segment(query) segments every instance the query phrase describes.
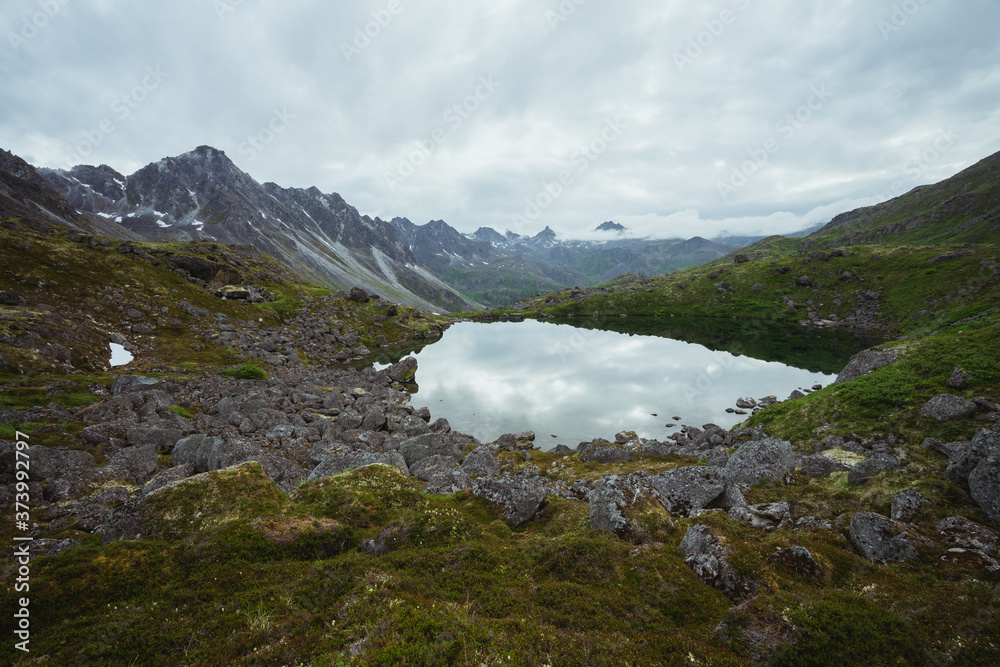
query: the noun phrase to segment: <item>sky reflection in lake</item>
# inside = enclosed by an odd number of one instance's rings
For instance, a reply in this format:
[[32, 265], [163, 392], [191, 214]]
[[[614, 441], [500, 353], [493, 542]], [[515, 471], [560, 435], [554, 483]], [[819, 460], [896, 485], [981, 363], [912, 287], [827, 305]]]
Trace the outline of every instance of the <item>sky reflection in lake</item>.
[[618, 431], [635, 430], [640, 436], [662, 440], [678, 429], [665, 427], [678, 415], [684, 424], [699, 425], [712, 422], [727, 428], [747, 418], [725, 412], [739, 397], [775, 395], [782, 400], [797, 388], [832, 382], [836, 377], [728, 353], [685, 342], [653, 336], [639, 336], [530, 321], [522, 323], [459, 323], [446, 331], [441, 341], [416, 352], [419, 365], [416, 378], [420, 388], [411, 401], [415, 407], [428, 406], [434, 418], [445, 417], [453, 428], [489, 443], [503, 433], [535, 430], [537, 444], [547, 450], [560, 443], [574, 448], [579, 442], [601, 437], [612, 440]]

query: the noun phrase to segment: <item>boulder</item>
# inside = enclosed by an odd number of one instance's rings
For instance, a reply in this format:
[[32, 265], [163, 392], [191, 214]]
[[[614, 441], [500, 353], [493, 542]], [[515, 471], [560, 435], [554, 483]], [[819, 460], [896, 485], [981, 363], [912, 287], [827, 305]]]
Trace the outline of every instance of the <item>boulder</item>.
[[915, 543], [915, 536], [901, 523], [871, 512], [856, 512], [851, 519], [849, 535], [851, 542], [861, 555], [872, 562], [885, 564], [915, 559], [918, 555]]
[[916, 489], [908, 489], [894, 494], [891, 500], [891, 520], [909, 523], [912, 521], [920, 507], [929, 502]]
[[429, 480], [424, 489], [424, 493], [439, 495], [448, 495], [472, 488], [472, 480], [459, 467], [451, 470], [436, 473]]
[[773, 530], [780, 527], [786, 527], [791, 525], [790, 507], [786, 501], [774, 503], [763, 503], [746, 506], [746, 509], [750, 523], [756, 528], [767, 530]]
[[25, 298], [14, 292], [0, 292], [0, 305], [17, 307], [26, 305]]
[[137, 375], [116, 375], [112, 385], [111, 393], [115, 396], [138, 391], [144, 391], [161, 390], [167, 385], [163, 380]]
[[995, 524], [1000, 525], [1000, 453], [996, 453], [980, 461], [968, 478], [970, 491], [972, 498]]
[[349, 297], [350, 300], [359, 303], [367, 303], [370, 301], [371, 297], [367, 294], [365, 290], [359, 287], [352, 287]]
[[531, 519], [545, 504], [545, 494], [541, 477], [502, 476], [504, 477], [480, 477], [473, 482], [472, 489], [473, 494], [484, 499], [494, 507], [502, 517], [514, 527], [519, 527]]
[[853, 466], [848, 473], [848, 480], [850, 484], [856, 485], [862, 483], [884, 471], [898, 470], [900, 462], [894, 455], [882, 453], [874, 456]]
[[753, 485], [763, 480], [784, 480], [795, 471], [795, 457], [790, 443], [776, 438], [769, 437], [744, 443], [738, 451], [729, 458], [725, 468], [727, 478], [731, 482]]
[[453, 457], [440, 455], [434, 455], [420, 459], [409, 466], [409, 474], [423, 481], [428, 481], [436, 474], [443, 472], [449, 472], [457, 467], [457, 463]]
[[849, 471], [850, 467], [837, 462], [828, 457], [820, 455], [806, 456], [799, 460], [799, 465], [803, 474], [810, 478], [825, 478], [836, 472]]
[[949, 456], [949, 464], [946, 470], [946, 476], [956, 484], [964, 484], [968, 483], [970, 475], [984, 459], [995, 453], [1000, 453], [1000, 427], [996, 427], [992, 430], [981, 429], [970, 442], [959, 442], [942, 445], [937, 451], [944, 450]]
[[591, 529], [613, 533], [635, 545], [660, 540], [675, 528], [672, 520], [653, 489], [645, 483], [645, 479], [636, 475], [609, 475], [600, 479], [587, 493]]
[[153, 445], [159, 449], [164, 448], [172, 448], [182, 438], [183, 434], [180, 430], [170, 429], [146, 428], [129, 428], [126, 437], [129, 446], [138, 446]]
[[974, 377], [966, 373], [960, 368], [956, 366], [944, 385], [949, 389], [962, 390], [966, 389], [969, 381], [974, 379]]
[[452, 442], [446, 433], [428, 433], [408, 439], [400, 444], [399, 451], [404, 457], [408, 467], [420, 460], [435, 455], [448, 456], [454, 459], [456, 463], [461, 464], [464, 458], [459, 447]]
[[734, 603], [739, 602], [755, 594], [757, 585], [755, 581], [738, 573], [730, 562], [731, 551], [724, 538], [705, 525], [695, 525], [688, 530], [680, 544], [680, 548], [686, 563], [702, 581], [722, 592]]
[[921, 416], [931, 417], [939, 421], [950, 421], [973, 416], [978, 408], [974, 401], [949, 394], [941, 394], [931, 399], [921, 408]]
[[876, 347], [859, 353], [852, 356], [833, 384], [838, 384], [849, 381], [882, 367], [896, 363], [899, 357], [895, 350], [879, 348]]
[[723, 469], [712, 466], [693, 466], [675, 469], [644, 478], [643, 483], [653, 491], [656, 498], [670, 513], [688, 517], [693, 513], [706, 507], [723, 493], [726, 486], [726, 478]]
[[194, 476], [196, 473], [194, 466], [190, 464], [180, 465], [168, 469], [150, 479], [143, 487], [142, 492], [145, 495], [174, 482]]
[[500, 468], [492, 453], [491, 448], [487, 445], [482, 445], [471, 452], [465, 459], [461, 466], [461, 470], [470, 477], [491, 476], [496, 476], [500, 475]]
[[503, 434], [497, 439], [496, 443], [499, 449], [506, 451], [515, 451], [517, 447], [517, 442], [515, 434]]
[[413, 382], [418, 365], [417, 359], [411, 356], [403, 359], [397, 363], [392, 365], [387, 371], [389, 376], [394, 382], [405, 383]]
[[209, 472], [209, 456], [216, 443], [222, 439], [202, 434], [195, 434], [177, 441], [172, 452], [172, 466], [192, 465], [197, 473]]
[[944, 538], [949, 547], [980, 551], [989, 557], [1000, 557], [1000, 533], [961, 516], [952, 516], [943, 520], [937, 525], [936, 529]]
[[819, 578], [822, 574], [822, 570], [812, 553], [806, 548], [799, 546], [794, 546], [777, 551], [767, 558], [767, 562], [777, 565], [791, 573], [812, 578]]
[[113, 456], [109, 463], [109, 467], [115, 468], [121, 471], [132, 481], [137, 484], [143, 484], [150, 479], [157, 467], [158, 457], [158, 447], [154, 444], [143, 445], [130, 447], [122, 450]]
[[311, 481], [376, 464], [390, 465], [400, 469], [405, 474], [409, 475], [409, 470], [402, 456], [397, 452], [374, 452], [348, 451], [350, 452], [335, 453], [328, 456], [312, 470], [306, 481]]
[[578, 456], [581, 461], [585, 462], [612, 463], [633, 460], [635, 453], [616, 444], [598, 441], [594, 442], [581, 444], [578, 450]]

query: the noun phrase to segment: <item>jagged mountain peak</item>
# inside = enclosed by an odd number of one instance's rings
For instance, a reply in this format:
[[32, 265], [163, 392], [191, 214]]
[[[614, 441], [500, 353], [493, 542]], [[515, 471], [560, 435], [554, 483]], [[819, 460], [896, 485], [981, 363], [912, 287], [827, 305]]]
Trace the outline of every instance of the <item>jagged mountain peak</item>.
[[616, 232], [620, 234], [628, 230], [626, 227], [620, 224], [616, 223], [612, 221], [607, 221], [596, 227], [594, 231]]

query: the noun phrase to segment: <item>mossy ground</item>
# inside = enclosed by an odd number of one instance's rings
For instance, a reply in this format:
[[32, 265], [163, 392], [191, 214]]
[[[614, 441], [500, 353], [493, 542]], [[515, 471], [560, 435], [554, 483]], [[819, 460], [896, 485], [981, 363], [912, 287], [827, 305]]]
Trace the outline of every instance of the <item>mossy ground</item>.
[[[31, 660], [15, 655], [9, 645], [0, 650], [9, 664], [388, 665], [557, 665], [748, 664], [755, 650], [740, 628], [767, 628], [778, 665], [833, 664], [850, 658], [869, 664], [971, 664], [1000, 650], [999, 601], [989, 585], [960, 570], [943, 576], [937, 559], [942, 549], [928, 549], [917, 562], [886, 567], [869, 563], [846, 548], [842, 532], [764, 532], [713, 513], [696, 520], [722, 530], [734, 551], [734, 566], [758, 580], [760, 592], [750, 603], [737, 607], [697, 579], [682, 558], [677, 544], [694, 519], [677, 519], [677, 529], [658, 542], [639, 547], [589, 528], [587, 505], [551, 497], [539, 520], [513, 531], [468, 491], [450, 496], [426, 496], [394, 469], [379, 465], [305, 485], [288, 500], [251, 463], [243, 475], [206, 484], [182, 483], [145, 515], [164, 519], [146, 540], [100, 546], [98, 537], [83, 537], [84, 547], [56, 557], [35, 560], [32, 577], [33, 634]], [[836, 478], [754, 490], [755, 501], [785, 492], [807, 503], [810, 496], [832, 499], [848, 495]], [[817, 580], [768, 564], [769, 554], [792, 545], [809, 547], [822, 567]], [[357, 545], [388, 530], [402, 536], [393, 551], [381, 556], [366, 555]], [[844, 500], [828, 512], [850, 511], [856, 501]], [[779, 638], [795, 639], [799, 648], [785, 648]], [[199, 522], [208, 514], [228, 519]]]

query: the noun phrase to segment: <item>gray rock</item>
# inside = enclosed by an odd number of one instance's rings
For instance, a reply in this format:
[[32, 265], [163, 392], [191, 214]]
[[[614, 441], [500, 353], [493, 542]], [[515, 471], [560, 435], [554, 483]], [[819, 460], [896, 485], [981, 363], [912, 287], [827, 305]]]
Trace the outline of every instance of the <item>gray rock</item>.
[[712, 529], [704, 525], [695, 525], [688, 530], [680, 544], [680, 548], [686, 563], [703, 582], [719, 590], [735, 603], [756, 594], [757, 586], [756, 582], [739, 574], [729, 561], [731, 552], [724, 538], [714, 533]]
[[897, 470], [900, 464], [898, 459], [894, 455], [882, 453], [874, 456], [853, 466], [848, 473], [848, 482], [855, 485], [862, 483], [884, 471], [890, 471]]
[[757, 407], [757, 402], [751, 397], [747, 397], [745, 398], [741, 398], [736, 401], [736, 406], [741, 409], [752, 409]]
[[773, 530], [780, 527], [786, 527], [791, 525], [790, 507], [786, 501], [774, 503], [763, 503], [746, 506], [746, 510], [749, 515], [750, 523], [756, 528], [767, 530]]
[[920, 507], [928, 502], [919, 492], [914, 489], [907, 489], [893, 495], [891, 502], [891, 519], [909, 524], [913, 519]]
[[418, 460], [408, 467], [411, 475], [424, 481], [428, 481], [436, 474], [442, 472], [449, 472], [457, 467], [457, 462], [451, 456], [434, 455]]
[[578, 449], [578, 456], [581, 461], [586, 462], [609, 463], [628, 461], [632, 460], [636, 454], [614, 443], [596, 442], [582, 444]]
[[209, 457], [212, 450], [221, 439], [203, 434], [195, 434], [177, 441], [172, 452], [172, 466], [192, 465], [197, 473], [203, 473], [209, 471]]
[[938, 524], [936, 529], [944, 538], [949, 547], [980, 551], [990, 557], [1000, 558], [1000, 533], [961, 516], [952, 516], [943, 520]]
[[414, 382], [415, 374], [418, 367], [418, 363], [415, 357], [410, 356], [393, 365], [387, 370], [388, 374], [392, 381], [401, 383], [408, 382]]
[[658, 500], [670, 513], [689, 517], [693, 512], [704, 508], [721, 495], [726, 487], [726, 478], [722, 469], [712, 466], [693, 466], [675, 469], [644, 478], [643, 483], [653, 490]]
[[995, 454], [980, 461], [976, 467], [969, 476], [969, 487], [972, 498], [995, 524], [1000, 525], [1000, 454]]
[[370, 465], [381, 464], [397, 467], [405, 474], [409, 475], [409, 470], [402, 456], [397, 452], [358, 452], [350, 451], [330, 455], [312, 470], [306, 481], [330, 477], [345, 472], [362, 468]]
[[515, 527], [519, 527], [531, 519], [545, 504], [545, 493], [541, 478], [537, 477], [504, 476], [502, 477], [482, 477], [475, 480], [472, 486], [473, 494], [484, 499], [492, 505], [506, 521]]
[[673, 531], [673, 523], [665, 512], [655, 491], [645, 483], [645, 479], [635, 475], [609, 475], [600, 479], [592, 489], [584, 489], [588, 500], [590, 523], [592, 529], [613, 533], [634, 544], [643, 544], [653, 539], [664, 529]]
[[921, 409], [921, 415], [934, 418], [940, 421], [949, 421], [973, 416], [977, 408], [976, 404], [971, 400], [949, 394], [941, 394], [928, 401]]
[[239, 412], [246, 416], [253, 416], [259, 411], [271, 407], [271, 401], [259, 394], [250, 394], [240, 405]]
[[517, 443], [516, 436], [513, 434], [503, 434], [498, 438], [496, 442], [499, 448], [500, 449], [506, 451], [515, 451]]
[[158, 448], [172, 448], [182, 438], [183, 434], [180, 430], [170, 429], [146, 428], [141, 428], [137, 427], [128, 429], [127, 434], [127, 441], [130, 446], [138, 446], [153, 445]]
[[918, 557], [913, 534], [909, 532], [905, 525], [875, 513], [867, 512], [857, 512], [853, 515], [850, 525], [850, 541], [861, 555], [872, 562], [885, 564], [914, 559]]
[[848, 466], [839, 463], [825, 456], [817, 455], [803, 457], [799, 462], [800, 467], [803, 474], [810, 478], [828, 478], [832, 473], [851, 470]]
[[460, 469], [457, 468], [452, 470], [443, 472], [438, 472], [431, 477], [424, 489], [424, 493], [439, 495], [448, 495], [472, 488], [472, 480]]
[[813, 578], [819, 578], [822, 574], [822, 570], [812, 553], [806, 548], [799, 546], [794, 546], [777, 551], [767, 558], [768, 562], [782, 567], [792, 573]]
[[869, 373], [879, 368], [896, 363], [899, 357], [895, 350], [879, 348], [876, 347], [859, 353], [852, 357], [833, 383], [834, 385], [849, 381]]
[[741, 446], [739, 450], [729, 458], [725, 468], [727, 477], [732, 482], [754, 485], [764, 479], [775, 480], [784, 480], [795, 471], [795, 457], [790, 443], [776, 438], [768, 438], [748, 442]]
[[972, 375], [967, 374], [963, 370], [956, 366], [952, 373], [946, 381], [945, 386], [950, 389], [961, 390], [966, 389], [969, 381], [975, 379]]
[[970, 475], [980, 463], [984, 459], [995, 453], [1000, 453], [1000, 435], [995, 427], [994, 430], [982, 429], [974, 436], [973, 440], [967, 443], [959, 442], [943, 446], [949, 453], [950, 459], [945, 475], [956, 484], [964, 484], [968, 483]]
[[500, 468], [493, 455], [490, 446], [486, 445], [482, 445], [471, 452], [465, 459], [461, 466], [461, 470], [470, 477], [489, 476], [496, 476], [500, 475]]
[[116, 375], [112, 385], [111, 393], [116, 396], [137, 391], [143, 391], [160, 390], [164, 388], [166, 384], [163, 380], [137, 375]]
[[436, 455], [447, 456], [451, 457], [459, 464], [463, 462], [464, 458], [459, 448], [444, 433], [428, 433], [411, 438], [400, 444], [399, 451], [405, 458], [407, 466], [411, 466], [421, 459]]
[[95, 460], [92, 455], [84, 451], [36, 445], [28, 448], [27, 455], [30, 462], [29, 479], [35, 481], [55, 480], [66, 475], [91, 470], [95, 464]]
[[190, 463], [170, 468], [155, 476], [151, 479], [143, 486], [142, 493], [145, 495], [174, 482], [194, 476], [196, 473], [195, 467]]
[[122, 471], [136, 484], [143, 484], [150, 478], [157, 468], [158, 460], [158, 447], [154, 444], [143, 445], [130, 447], [122, 450], [113, 456], [108, 465]]

